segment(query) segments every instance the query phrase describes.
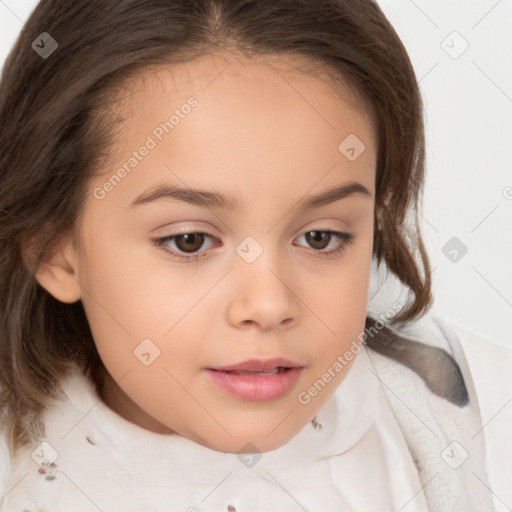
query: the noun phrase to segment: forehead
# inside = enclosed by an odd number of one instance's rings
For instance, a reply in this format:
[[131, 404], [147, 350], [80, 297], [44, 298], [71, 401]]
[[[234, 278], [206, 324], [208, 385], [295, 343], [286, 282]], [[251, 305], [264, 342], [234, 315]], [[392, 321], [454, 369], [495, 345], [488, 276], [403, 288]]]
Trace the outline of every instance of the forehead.
[[230, 100], [218, 105], [227, 107], [242, 96], [255, 104], [259, 101], [271, 105], [277, 101], [282, 101], [284, 105], [293, 102], [302, 104], [300, 110], [307, 108], [334, 130], [340, 128], [339, 110], [343, 112], [343, 117], [352, 123], [355, 129], [358, 124], [374, 138], [376, 121], [373, 109], [358, 91], [351, 87], [338, 71], [304, 56], [296, 55], [257, 55], [248, 57], [237, 52], [226, 52], [203, 55], [189, 61], [143, 68], [122, 83], [112, 98], [112, 108], [118, 120], [129, 122], [146, 115], [148, 108], [159, 106], [166, 109], [182, 104], [190, 96], [206, 99], [211, 98], [210, 103], [220, 100]]
[[[376, 155], [376, 146], [373, 119], [364, 104], [350, 88], [317, 64], [302, 59], [264, 56], [251, 59], [234, 54], [205, 56], [189, 62], [149, 68], [127, 82], [111, 107], [120, 122], [111, 159], [106, 165], [103, 180], [125, 162], [149, 137], [155, 141], [155, 147], [110, 196], [121, 198], [121, 187], [128, 205], [145, 188], [164, 183], [214, 190], [229, 185], [233, 193], [258, 199], [277, 193], [285, 187], [291, 198], [299, 198], [317, 183], [319, 188], [350, 181], [359, 181], [371, 191], [373, 187]], [[351, 160], [342, 152], [353, 148], [364, 153], [356, 160]], [[197, 104], [193, 109], [186, 107], [192, 97]], [[174, 116], [173, 127], [168, 121]]]

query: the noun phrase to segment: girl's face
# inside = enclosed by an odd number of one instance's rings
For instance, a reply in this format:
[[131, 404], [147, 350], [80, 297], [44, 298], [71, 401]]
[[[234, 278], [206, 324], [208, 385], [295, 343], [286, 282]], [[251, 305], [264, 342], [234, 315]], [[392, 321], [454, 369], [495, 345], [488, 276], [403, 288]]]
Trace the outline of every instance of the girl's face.
[[[298, 74], [276, 59], [250, 60], [230, 54], [226, 60], [217, 55], [144, 75], [114, 114], [123, 120], [111, 159], [103, 168], [105, 175], [91, 182], [81, 223], [82, 251], [67, 253], [97, 348], [109, 373], [102, 396], [108, 405], [130, 421], [158, 433], [176, 433], [215, 450], [228, 452], [273, 450], [286, 442], [311, 420], [345, 377], [351, 363], [334, 364], [352, 347], [363, 330], [367, 308], [373, 237], [376, 143], [370, 117], [361, 109], [355, 110], [348, 91], [336, 90], [327, 78]], [[320, 392], [308, 391], [320, 379], [325, 385]]]

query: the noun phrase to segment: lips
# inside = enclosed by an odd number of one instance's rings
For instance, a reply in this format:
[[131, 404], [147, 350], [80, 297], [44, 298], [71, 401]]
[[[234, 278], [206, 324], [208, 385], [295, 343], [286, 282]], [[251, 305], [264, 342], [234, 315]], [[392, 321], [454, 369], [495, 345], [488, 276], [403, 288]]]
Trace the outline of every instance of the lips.
[[278, 398], [289, 392], [301, 374], [303, 366], [292, 361], [282, 358], [275, 358], [266, 360], [256, 359], [249, 360], [238, 364], [211, 368], [205, 370], [211, 381], [217, 387], [231, 395], [247, 400], [264, 401]]
[[211, 368], [210, 369], [217, 371], [221, 371], [234, 373], [239, 372], [251, 373], [272, 372], [279, 369], [296, 368], [301, 367], [301, 365], [287, 359], [281, 358], [275, 358], [266, 360], [256, 359], [248, 360], [238, 364]]

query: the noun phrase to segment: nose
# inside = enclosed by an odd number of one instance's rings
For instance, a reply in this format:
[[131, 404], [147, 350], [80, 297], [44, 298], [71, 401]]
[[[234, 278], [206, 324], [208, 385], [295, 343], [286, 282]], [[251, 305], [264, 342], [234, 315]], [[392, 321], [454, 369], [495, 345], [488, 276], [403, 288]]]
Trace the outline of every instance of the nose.
[[227, 320], [233, 326], [244, 329], [254, 327], [264, 330], [290, 328], [298, 322], [301, 311], [301, 302], [294, 288], [297, 284], [290, 272], [277, 263], [275, 258], [267, 258], [262, 256], [252, 263], [239, 262], [231, 273], [233, 286], [227, 312]]

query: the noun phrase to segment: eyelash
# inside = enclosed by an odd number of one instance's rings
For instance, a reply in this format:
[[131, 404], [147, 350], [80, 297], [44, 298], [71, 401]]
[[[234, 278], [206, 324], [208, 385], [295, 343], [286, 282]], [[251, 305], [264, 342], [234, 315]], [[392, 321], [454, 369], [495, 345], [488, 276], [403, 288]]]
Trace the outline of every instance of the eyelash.
[[[174, 233], [160, 238], [152, 239], [152, 243], [163, 251], [179, 261], [190, 262], [196, 261], [208, 256], [204, 255], [205, 251], [198, 253], [190, 253], [192, 256], [183, 256], [173, 250], [169, 250], [166, 246], [167, 242], [171, 241], [179, 236], [194, 234], [200, 234], [205, 235], [217, 242], [219, 239], [207, 233], [200, 231], [186, 231], [184, 232]], [[328, 258], [333, 257], [345, 251], [348, 246], [354, 242], [354, 235], [349, 233], [335, 231], [327, 229], [322, 229], [311, 229], [303, 233], [304, 234], [314, 232], [328, 233], [335, 236], [339, 240], [341, 245], [337, 248], [328, 251], [311, 249], [323, 257]]]

